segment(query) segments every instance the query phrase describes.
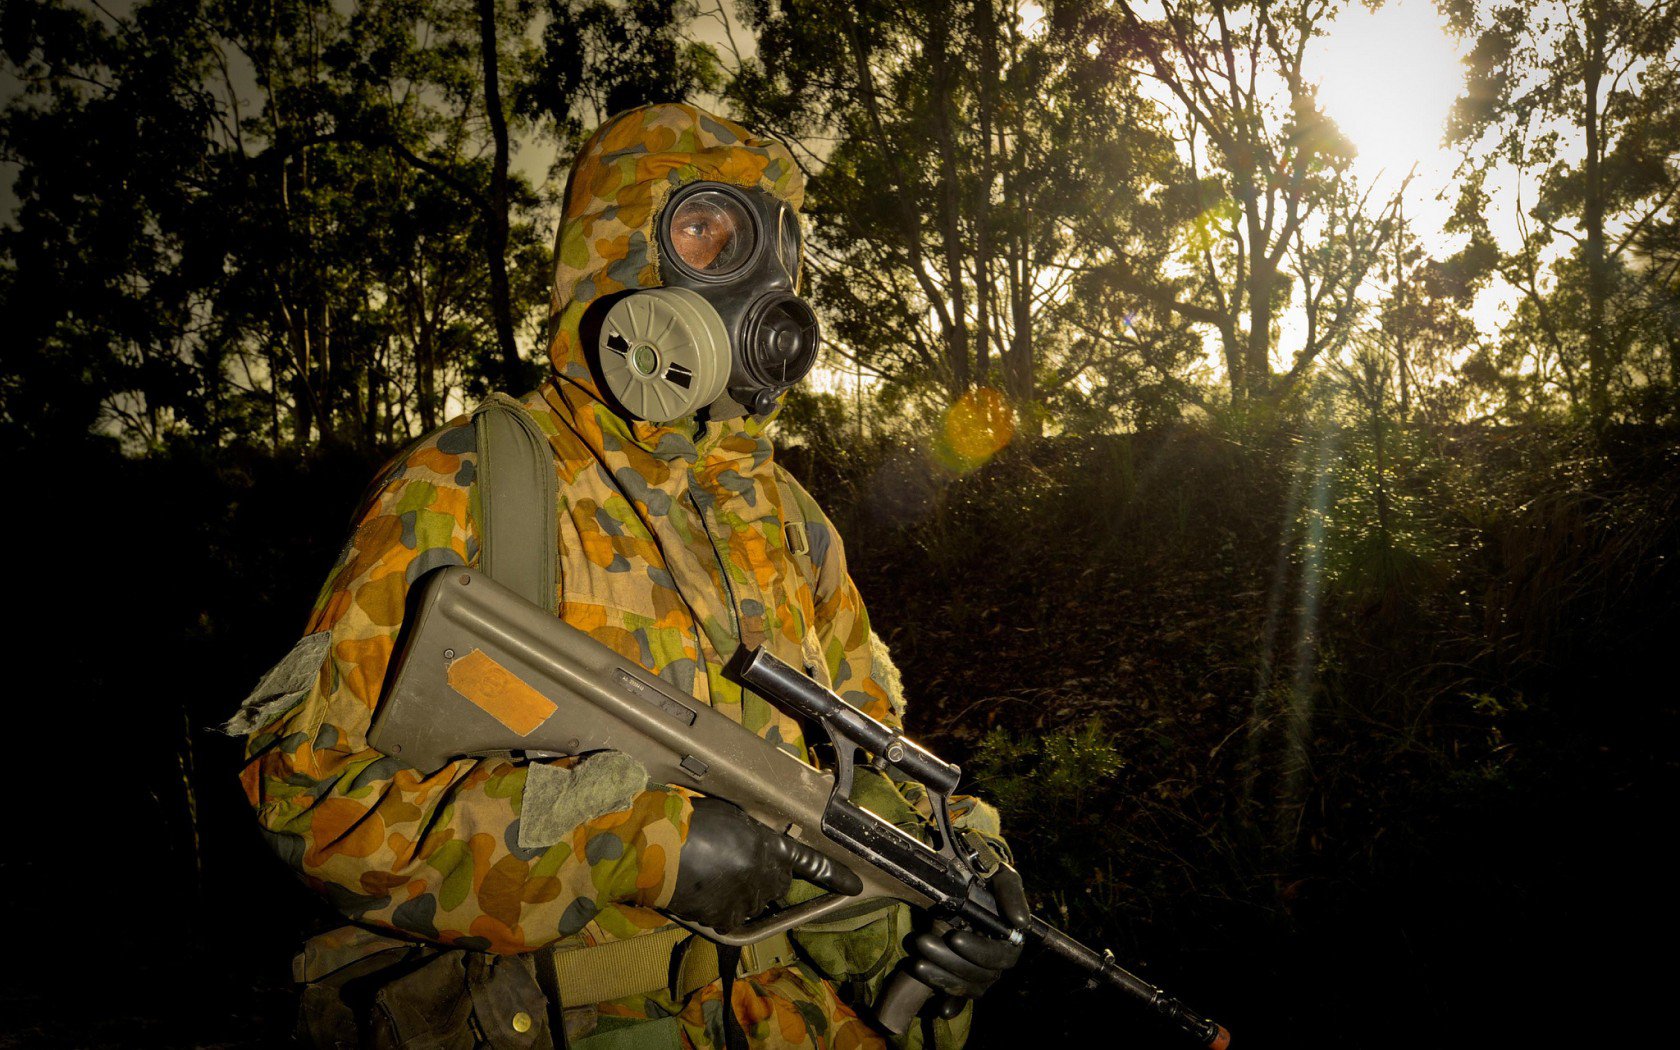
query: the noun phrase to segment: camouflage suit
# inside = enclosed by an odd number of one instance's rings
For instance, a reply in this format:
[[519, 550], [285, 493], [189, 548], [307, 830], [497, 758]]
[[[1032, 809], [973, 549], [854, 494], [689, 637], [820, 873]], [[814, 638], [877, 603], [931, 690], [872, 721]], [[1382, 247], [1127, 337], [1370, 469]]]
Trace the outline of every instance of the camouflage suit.
[[[551, 330], [552, 377], [520, 403], [551, 444], [560, 493], [558, 611], [565, 620], [796, 755], [807, 756], [799, 724], [719, 674], [738, 644], [766, 646], [877, 718], [897, 722], [903, 709], [898, 684], [847, 571], [840, 538], [808, 495], [777, 465], [760, 418], [660, 425], [624, 419], [603, 403], [584, 357], [578, 322], [591, 302], [611, 292], [660, 284], [652, 225], [671, 189], [701, 178], [764, 190], [799, 207], [803, 178], [784, 147], [685, 105], [636, 109], [609, 122], [585, 145], [571, 177], [557, 247]], [[432, 567], [478, 563], [475, 430], [465, 416], [426, 436], [395, 459], [375, 484], [345, 549], [316, 603], [282, 714], [252, 727], [242, 784], [274, 849], [357, 925], [316, 940], [299, 960], [299, 978], [358, 973], [366, 959], [399, 955], [446, 986], [535, 950], [587, 948], [670, 927], [658, 909], [669, 901], [692, 806], [686, 790], [649, 784], [619, 808], [533, 840], [521, 818], [532, 767], [498, 760], [460, 760], [425, 778], [369, 747], [366, 740], [412, 581]], [[859, 930], [801, 934], [802, 959], [734, 982], [734, 1008], [755, 1047], [882, 1046], [882, 1037], [836, 994], [837, 983], [864, 1006], [902, 950], [907, 910], [899, 907]], [[666, 990], [596, 1004], [583, 1033], [603, 1040], [657, 1022], [671, 1046], [721, 1046], [718, 980], [683, 999]], [[540, 1015], [524, 1033], [494, 1032], [495, 1005], [456, 996], [439, 1027], [472, 1031], [455, 1045], [540, 1045], [547, 1038]], [[917, 788], [878, 782], [864, 803], [900, 823], [915, 823]], [[966, 800], [957, 807], [971, 825], [995, 835], [995, 813]], [[369, 930], [371, 926], [471, 952], [440, 952]], [[941, 1043], [960, 1042], [967, 1014], [940, 1028]]]

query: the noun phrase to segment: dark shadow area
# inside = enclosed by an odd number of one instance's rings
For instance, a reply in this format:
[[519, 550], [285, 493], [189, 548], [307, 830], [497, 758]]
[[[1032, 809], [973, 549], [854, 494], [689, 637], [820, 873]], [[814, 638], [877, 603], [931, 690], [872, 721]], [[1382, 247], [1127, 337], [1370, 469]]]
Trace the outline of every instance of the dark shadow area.
[[[1606, 1046], [1647, 1033], [1666, 975], [1647, 961], [1676, 929], [1658, 858], [1675, 795], [1676, 698], [1668, 670], [1676, 623], [1678, 458], [1672, 433], [1634, 430], [1599, 441], [1564, 431], [1418, 432], [1431, 451], [1395, 483], [1419, 502], [1409, 529], [1379, 579], [1335, 550], [1370, 527], [1329, 528], [1310, 647], [1302, 645], [1301, 435], [1180, 428], [1126, 437], [1037, 441], [960, 477], [907, 448], [784, 453], [839, 524], [859, 583], [904, 671], [914, 732], [968, 769], [975, 791], [999, 802], [1037, 910], [1227, 1023], [1243, 1048], [1466, 1047], [1511, 1042]], [[0, 1001], [0, 1046], [281, 1046], [291, 1023], [290, 957], [303, 934], [332, 917], [262, 845], [238, 784], [240, 745], [210, 731], [295, 639], [380, 455], [327, 448], [304, 456], [179, 448], [136, 461], [96, 445], [18, 452], [24, 549], [15, 559], [13, 668], [9, 755], [24, 824], [0, 864], [22, 960]], [[1013, 974], [985, 1001], [975, 1046], [1157, 1044], [1146, 1020], [1077, 988], [1049, 961]], [[1341, 480], [1330, 503], [1357, 511], [1357, 480]], [[872, 488], [891, 484], [919, 494], [909, 502]]]
[[212, 731], [298, 634], [379, 458], [330, 448], [298, 458], [235, 449], [208, 456], [183, 447], [146, 460], [125, 460], [101, 445], [24, 450], [16, 510], [27, 519], [28, 548], [14, 561], [16, 648], [33, 672], [13, 680], [10, 737], [14, 784], [26, 785], [18, 847], [0, 854], [0, 877], [27, 951], [0, 1004], [0, 1045], [63, 1047], [280, 1045], [291, 1025], [290, 955], [303, 929], [331, 917], [263, 845], [238, 783], [243, 744]]

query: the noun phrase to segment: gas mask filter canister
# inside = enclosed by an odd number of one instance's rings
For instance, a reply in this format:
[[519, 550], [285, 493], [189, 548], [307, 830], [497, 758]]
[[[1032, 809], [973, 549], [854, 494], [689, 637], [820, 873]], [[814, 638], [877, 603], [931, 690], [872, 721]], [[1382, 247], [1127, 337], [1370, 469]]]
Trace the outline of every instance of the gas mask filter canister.
[[608, 312], [601, 328], [601, 371], [614, 397], [639, 418], [662, 423], [691, 414], [720, 398], [729, 377], [729, 337], [717, 312], [696, 293], [682, 288], [659, 288], [639, 292], [619, 300]]
[[719, 183], [695, 183], [676, 191], [662, 212], [657, 229], [663, 287], [635, 292], [614, 303], [603, 320], [597, 348], [602, 374], [613, 396], [637, 417], [659, 424], [709, 408], [714, 419], [771, 411], [782, 392], [804, 377], [815, 363], [819, 337], [815, 313], [793, 290], [800, 257], [800, 231], [792, 208], [768, 194]]

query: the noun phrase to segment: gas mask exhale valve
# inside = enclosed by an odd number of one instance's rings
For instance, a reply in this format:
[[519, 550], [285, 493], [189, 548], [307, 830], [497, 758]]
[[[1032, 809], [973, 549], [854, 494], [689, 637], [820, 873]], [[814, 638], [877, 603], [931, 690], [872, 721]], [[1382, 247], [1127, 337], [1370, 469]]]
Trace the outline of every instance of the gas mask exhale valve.
[[615, 399], [638, 417], [658, 424], [706, 410], [713, 419], [771, 412], [783, 392], [808, 374], [815, 362], [820, 339], [813, 309], [794, 292], [801, 250], [798, 220], [790, 207], [765, 192], [704, 181], [676, 190], [660, 215], [656, 231], [662, 287], [635, 292], [615, 302], [603, 320], [597, 347], [602, 374]]

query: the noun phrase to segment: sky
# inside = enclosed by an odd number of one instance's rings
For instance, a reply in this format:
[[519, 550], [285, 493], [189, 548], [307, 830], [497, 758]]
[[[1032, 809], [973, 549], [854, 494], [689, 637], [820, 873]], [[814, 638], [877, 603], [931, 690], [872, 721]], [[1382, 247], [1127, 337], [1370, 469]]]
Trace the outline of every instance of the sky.
[[1319, 103], [1358, 148], [1354, 169], [1362, 181], [1396, 189], [1415, 163], [1417, 170], [1407, 214], [1418, 216], [1419, 226], [1438, 230], [1450, 212], [1450, 204], [1435, 199], [1451, 182], [1459, 157], [1441, 144], [1448, 113], [1463, 85], [1465, 45], [1451, 37], [1431, 0], [1392, 0], [1374, 12], [1357, 5], [1343, 11], [1326, 37], [1315, 40], [1302, 65], [1319, 76]]
[[[1342, 13], [1328, 35], [1315, 42], [1303, 65], [1319, 72], [1321, 106], [1358, 148], [1354, 169], [1362, 182], [1376, 182], [1391, 193], [1416, 164], [1416, 174], [1403, 204], [1411, 230], [1433, 254], [1448, 254], [1462, 242], [1442, 231], [1455, 203], [1455, 175], [1462, 156], [1443, 142], [1447, 117], [1463, 85], [1469, 42], [1453, 37], [1433, 0], [1390, 0], [1374, 12], [1356, 3]], [[1520, 241], [1511, 172], [1495, 170], [1488, 181], [1496, 205], [1488, 217], [1491, 232], [1505, 250], [1513, 249]], [[1479, 294], [1471, 314], [1484, 334], [1497, 331], [1513, 306], [1514, 291], [1496, 280]]]

